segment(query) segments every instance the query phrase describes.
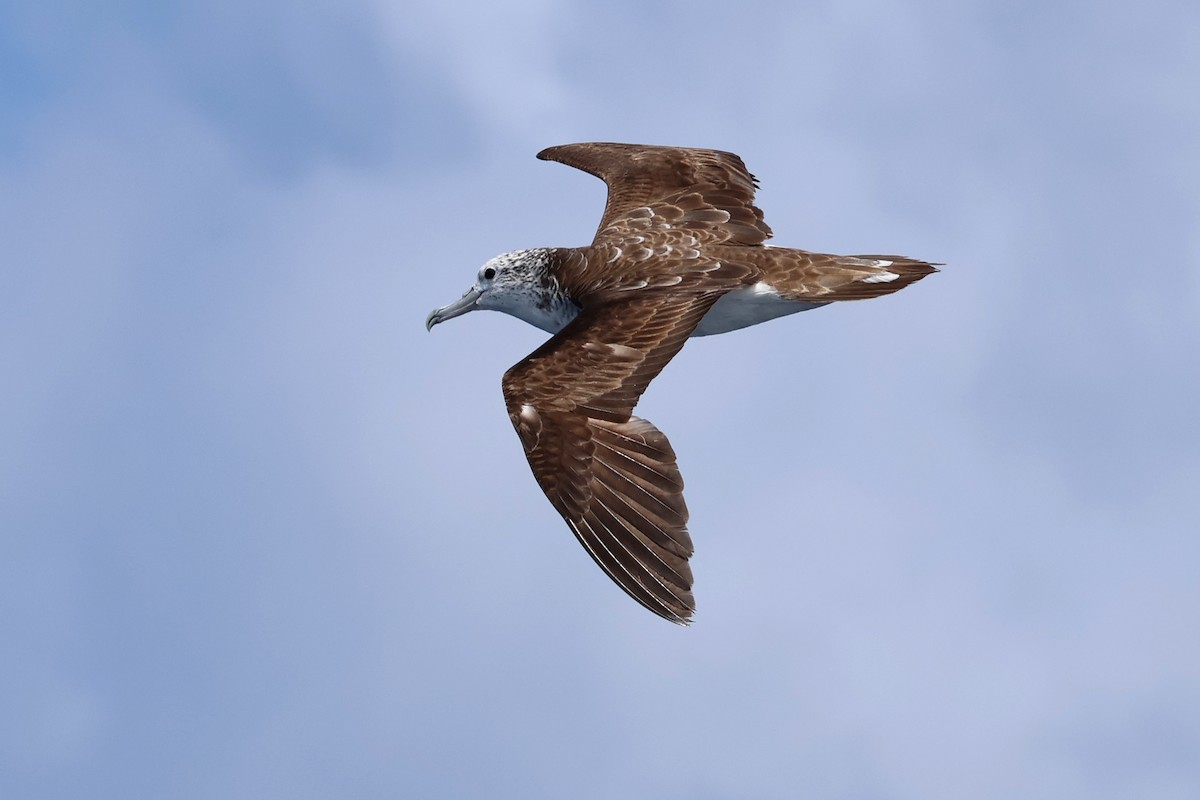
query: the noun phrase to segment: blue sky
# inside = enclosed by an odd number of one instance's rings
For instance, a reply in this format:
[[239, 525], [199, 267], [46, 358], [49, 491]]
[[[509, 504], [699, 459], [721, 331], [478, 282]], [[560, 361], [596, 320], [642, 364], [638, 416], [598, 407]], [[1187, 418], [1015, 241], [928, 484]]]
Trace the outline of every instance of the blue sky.
[[[1200, 430], [1200, 12], [1194, 3], [611, 3], [216, 3], [0, 4], [0, 635], [0, 792], [4, 797], [975, 798], [1194, 798], [1200, 790]], [[947, 263], [943, 272], [891, 298], [836, 307], [689, 344], [650, 389], [639, 408], [673, 439], [688, 486], [699, 614], [691, 629], [667, 625], [628, 600], [591, 563], [534, 484], [503, 409], [498, 378], [545, 336], [504, 315], [473, 314], [426, 334], [425, 313], [459, 296], [483, 261], [505, 249], [589, 242], [605, 196], [598, 180], [532, 156], [547, 145], [589, 139], [708, 146], [738, 151], [763, 183], [760, 202], [780, 244], [833, 252], [896, 252]]]

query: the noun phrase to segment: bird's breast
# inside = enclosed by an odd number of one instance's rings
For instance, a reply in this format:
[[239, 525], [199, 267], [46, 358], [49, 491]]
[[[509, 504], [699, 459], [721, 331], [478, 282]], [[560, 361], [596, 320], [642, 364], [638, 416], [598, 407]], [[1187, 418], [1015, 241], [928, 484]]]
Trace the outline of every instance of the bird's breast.
[[767, 282], [760, 282], [731, 291], [722, 296], [700, 321], [692, 336], [703, 336], [723, 333], [751, 326], [783, 316], [820, 307], [826, 303], [792, 300], [784, 297]]

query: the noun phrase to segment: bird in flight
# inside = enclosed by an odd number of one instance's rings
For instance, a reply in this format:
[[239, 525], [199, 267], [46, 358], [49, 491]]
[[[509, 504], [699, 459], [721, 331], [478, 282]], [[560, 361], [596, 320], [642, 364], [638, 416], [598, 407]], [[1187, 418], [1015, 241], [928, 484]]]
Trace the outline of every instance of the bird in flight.
[[675, 623], [688, 624], [695, 611], [688, 514], [675, 454], [664, 433], [631, 412], [648, 385], [691, 337], [723, 333], [839, 301], [867, 299], [891, 293], [937, 271], [932, 263], [894, 255], [827, 255], [765, 244], [772, 233], [753, 201], [757, 182], [737, 155], [719, 150], [612, 143], [579, 143], [546, 148], [536, 157], [569, 165], [601, 178], [608, 186], [607, 203], [591, 246], [526, 249], [502, 254], [486, 262], [462, 298], [429, 314], [426, 328], [477, 309], [501, 310], [554, 335], [503, 375], [506, 408], [537, 482], [590, 556], [619, 587], [649, 610]]

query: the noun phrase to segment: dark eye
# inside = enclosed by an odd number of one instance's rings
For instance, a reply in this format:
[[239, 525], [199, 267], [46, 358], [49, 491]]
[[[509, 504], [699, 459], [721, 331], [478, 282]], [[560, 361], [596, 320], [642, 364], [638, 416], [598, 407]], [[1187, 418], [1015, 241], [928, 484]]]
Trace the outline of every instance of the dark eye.
[[495, 277], [496, 271], [494, 268], [489, 267], [484, 269], [483, 273], [483, 277], [487, 280], [491, 280]]

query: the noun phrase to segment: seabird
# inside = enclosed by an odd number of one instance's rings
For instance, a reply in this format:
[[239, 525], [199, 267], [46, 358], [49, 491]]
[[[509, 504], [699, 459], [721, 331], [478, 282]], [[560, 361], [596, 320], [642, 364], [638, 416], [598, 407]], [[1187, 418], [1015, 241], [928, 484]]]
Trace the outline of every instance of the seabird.
[[828, 255], [764, 244], [772, 233], [753, 201], [757, 182], [737, 155], [719, 150], [612, 143], [579, 143], [546, 148], [536, 157], [569, 165], [602, 179], [608, 186], [607, 204], [591, 246], [528, 249], [505, 253], [486, 262], [462, 298], [428, 315], [426, 328], [476, 309], [503, 311], [554, 335], [503, 375], [503, 396], [536, 481], [591, 557], [618, 586], [649, 610], [675, 623], [688, 624], [695, 611], [688, 515], [675, 454], [663, 432], [631, 412], [648, 385], [690, 337], [723, 333], [833, 302], [871, 298], [894, 292], [936, 271], [933, 263], [892, 255]]

